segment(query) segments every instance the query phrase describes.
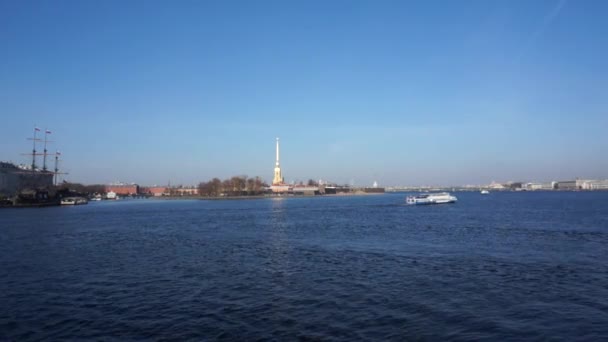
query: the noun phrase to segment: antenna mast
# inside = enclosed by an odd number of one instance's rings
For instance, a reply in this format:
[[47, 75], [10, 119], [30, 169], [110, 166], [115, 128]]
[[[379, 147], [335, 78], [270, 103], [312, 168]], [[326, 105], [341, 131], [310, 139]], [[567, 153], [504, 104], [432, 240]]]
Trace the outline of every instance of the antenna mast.
[[58, 167], [60, 152], [58, 151], [56, 151], [55, 158], [54, 176], [54, 184], [56, 187], [57, 183], [57, 179], [58, 171], [59, 171]]
[[47, 168], [46, 161], [48, 153], [47, 148], [47, 143], [51, 141], [49, 141], [47, 139], [48, 134], [52, 134], [50, 133], [52, 132], [47, 129], [45, 129], [44, 147], [43, 156], [43, 171], [47, 171]]
[[60, 173], [59, 170], [58, 165], [59, 167], [59, 161], [61, 161], [59, 158], [60, 155], [61, 157], [61, 153], [58, 151], [56, 151], [55, 156], [54, 175], [54, 185], [57, 186], [58, 179], [58, 175], [62, 174], [63, 175], [69, 174], [67, 173]]
[[37, 132], [41, 130], [37, 127], [34, 127], [34, 133], [33, 138], [28, 138], [28, 140], [32, 140], [33, 142], [32, 159], [32, 165], [31, 163], [32, 172], [35, 172], [36, 166], [36, 154], [37, 156], [36, 149], [36, 142], [42, 140], [35, 137], [37, 136]]

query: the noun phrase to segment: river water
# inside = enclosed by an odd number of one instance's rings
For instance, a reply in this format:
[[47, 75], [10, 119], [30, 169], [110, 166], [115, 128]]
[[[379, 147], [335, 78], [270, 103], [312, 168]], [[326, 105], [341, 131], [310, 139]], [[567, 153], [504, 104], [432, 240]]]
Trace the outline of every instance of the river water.
[[87, 206], [0, 210], [0, 340], [132, 340], [136, 339], [219, 340], [484, 340], [492, 341], [554, 339], [569, 341], [608, 339], [608, 192], [550, 192], [524, 193], [504, 192], [483, 196], [478, 193], [456, 193], [460, 201], [452, 205], [405, 207], [403, 193], [370, 196], [209, 201], [132, 200], [91, 203]]

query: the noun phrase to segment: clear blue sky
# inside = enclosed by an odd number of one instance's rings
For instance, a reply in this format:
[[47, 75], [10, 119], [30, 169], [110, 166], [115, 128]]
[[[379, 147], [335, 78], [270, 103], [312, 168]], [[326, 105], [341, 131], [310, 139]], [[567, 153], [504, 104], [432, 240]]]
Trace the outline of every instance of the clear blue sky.
[[53, 130], [54, 149], [61, 149], [69, 180], [90, 183], [119, 181], [146, 184], [194, 184], [210, 178], [245, 174], [271, 181], [274, 164], [274, 137], [281, 136], [283, 172], [286, 180], [324, 179], [366, 185], [376, 180], [382, 185], [477, 184], [491, 181], [608, 178], [608, 1], [258, 1], [0, 1], [0, 160], [28, 162], [20, 153], [29, 151], [28, 137], [34, 125]]

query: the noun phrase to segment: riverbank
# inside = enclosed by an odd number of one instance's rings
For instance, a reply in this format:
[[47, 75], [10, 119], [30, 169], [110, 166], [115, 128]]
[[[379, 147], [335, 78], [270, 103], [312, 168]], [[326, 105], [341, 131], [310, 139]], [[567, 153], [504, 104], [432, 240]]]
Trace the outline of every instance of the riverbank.
[[194, 196], [167, 196], [149, 197], [150, 199], [161, 200], [233, 200], [256, 199], [289, 198], [311, 198], [334, 197], [368, 196], [371, 195], [381, 195], [385, 193], [374, 193], [356, 192], [351, 193], [339, 193], [335, 194], [313, 195], [295, 195], [291, 194], [283, 195], [268, 195], [266, 194], [262, 195], [240, 196], [212, 196], [208, 197]]

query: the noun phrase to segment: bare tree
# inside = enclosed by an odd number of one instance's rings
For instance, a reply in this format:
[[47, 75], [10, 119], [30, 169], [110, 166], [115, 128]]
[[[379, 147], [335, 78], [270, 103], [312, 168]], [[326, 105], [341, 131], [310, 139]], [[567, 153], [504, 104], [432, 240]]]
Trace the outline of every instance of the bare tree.
[[222, 183], [220, 179], [218, 178], [213, 178], [210, 182], [210, 187], [209, 192], [210, 196], [219, 196], [222, 190]]
[[250, 178], [246, 176], [234, 176], [230, 178], [222, 181], [218, 178], [214, 178], [207, 182], [200, 182], [198, 186], [199, 195], [203, 197], [216, 197], [222, 194], [229, 196], [258, 195], [262, 193], [264, 188], [268, 186], [260, 177]]
[[222, 181], [221, 186], [221, 192], [228, 196], [232, 195], [233, 192], [232, 187], [232, 183], [230, 179], [225, 179], [227, 180]]
[[212, 195], [212, 182], [202, 182], [198, 184], [199, 195], [204, 197], [208, 197]]
[[232, 188], [233, 195], [237, 196], [242, 195], [242, 191], [244, 190], [246, 183], [246, 176], [233, 176], [230, 180], [230, 181]]
[[255, 179], [253, 178], [249, 178], [247, 179], [246, 190], [248, 195], [256, 194], [255, 193]]

